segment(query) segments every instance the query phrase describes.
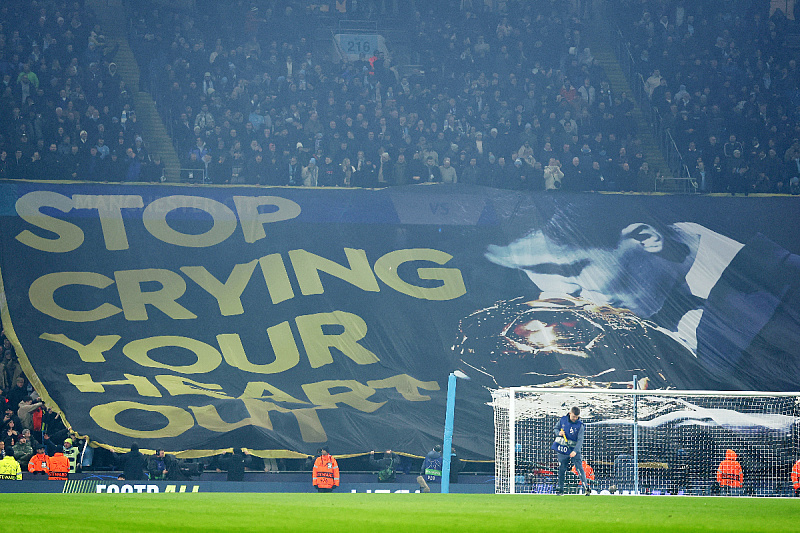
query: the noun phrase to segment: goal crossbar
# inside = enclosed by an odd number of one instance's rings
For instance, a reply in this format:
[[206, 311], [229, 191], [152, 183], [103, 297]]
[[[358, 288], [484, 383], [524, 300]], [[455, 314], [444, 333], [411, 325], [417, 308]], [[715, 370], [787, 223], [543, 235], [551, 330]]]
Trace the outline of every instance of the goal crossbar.
[[800, 397], [800, 391], [794, 392], [748, 391], [723, 391], [701, 390], [679, 390], [675, 389], [659, 390], [635, 389], [588, 389], [584, 388], [578, 389], [561, 388], [557, 389], [537, 387], [510, 387], [502, 390], [518, 392], [543, 393], [586, 394], [609, 394], [627, 396], [673, 396], [677, 397], [684, 396], [747, 397]]

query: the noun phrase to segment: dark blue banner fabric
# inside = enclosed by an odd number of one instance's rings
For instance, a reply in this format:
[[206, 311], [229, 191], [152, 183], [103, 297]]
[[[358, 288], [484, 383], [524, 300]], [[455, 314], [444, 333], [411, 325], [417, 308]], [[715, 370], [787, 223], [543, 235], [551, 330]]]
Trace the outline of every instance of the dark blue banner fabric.
[[0, 270], [4, 300], [2, 322], [34, 384], [76, 430], [108, 446], [196, 450], [242, 447], [287, 455], [312, 453], [323, 443], [336, 455], [387, 448], [421, 455], [442, 437], [448, 373], [459, 375], [454, 443], [467, 459], [493, 457], [493, 427], [488, 388], [513, 385], [596, 386], [626, 387], [635, 373], [651, 388], [797, 390], [800, 373], [800, 237], [796, 197], [749, 198], [673, 196], [521, 194], [478, 187], [424, 186], [379, 190], [245, 188], [4, 182], [0, 184]]

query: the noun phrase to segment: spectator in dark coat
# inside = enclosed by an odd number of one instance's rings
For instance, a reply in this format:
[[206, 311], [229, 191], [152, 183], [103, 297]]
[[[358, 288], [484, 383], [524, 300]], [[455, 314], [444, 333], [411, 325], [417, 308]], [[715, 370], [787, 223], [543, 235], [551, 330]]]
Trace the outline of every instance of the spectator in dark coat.
[[220, 462], [220, 468], [217, 468], [218, 473], [223, 466], [227, 472], [227, 481], [243, 481], [245, 469], [251, 465], [251, 457], [248, 451], [240, 448], [234, 448], [232, 454], [223, 456]]
[[129, 481], [134, 481], [147, 480], [148, 478], [145, 472], [148, 467], [148, 461], [146, 457], [140, 453], [138, 443], [132, 443], [129, 452], [119, 457], [119, 463], [123, 469], [122, 479]]

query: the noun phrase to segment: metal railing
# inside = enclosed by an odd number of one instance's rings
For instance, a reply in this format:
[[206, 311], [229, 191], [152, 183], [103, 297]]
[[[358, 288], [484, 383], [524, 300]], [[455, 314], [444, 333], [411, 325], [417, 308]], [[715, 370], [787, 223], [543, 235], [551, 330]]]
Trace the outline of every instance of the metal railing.
[[654, 192], [669, 192], [690, 193], [692, 194], [697, 192], [697, 184], [693, 178], [689, 177], [657, 177], [654, 181]]
[[191, 183], [200, 184], [207, 183], [205, 169], [203, 168], [179, 168], [180, 181], [183, 183]]
[[377, 32], [378, 28], [378, 22], [374, 20], [356, 19], [338, 19], [337, 30], [338, 32], [357, 33], [367, 32], [372, 33]]
[[[662, 190], [666, 181], [673, 182], [672, 190], [677, 189], [681, 192], [697, 192], [697, 186], [692, 187], [691, 175], [677, 144], [658, 109], [651, 105], [650, 98], [645, 89], [645, 79], [637, 67], [637, 62], [621, 30], [617, 26], [612, 34], [614, 39], [614, 48], [617, 59], [629, 83], [633, 97], [645, 117], [655, 137], [672, 176], [661, 180]], [[654, 186], [656, 192], [659, 188], [659, 178]]]
[[336, 38], [336, 30], [331, 29], [330, 34], [330, 38], [334, 48], [338, 54], [338, 58], [341, 59], [345, 57], [345, 53], [340, 44]]

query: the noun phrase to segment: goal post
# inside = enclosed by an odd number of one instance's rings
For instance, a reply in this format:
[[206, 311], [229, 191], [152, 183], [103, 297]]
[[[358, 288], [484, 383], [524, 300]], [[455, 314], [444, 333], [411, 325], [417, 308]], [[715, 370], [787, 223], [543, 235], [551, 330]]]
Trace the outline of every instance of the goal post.
[[[515, 387], [492, 390], [495, 427], [496, 493], [551, 493], [555, 491], [558, 465], [556, 453], [552, 449], [555, 423], [574, 406], [579, 406], [585, 427], [582, 456], [593, 472], [594, 480], [589, 483], [594, 492], [625, 494], [672, 494], [695, 495], [736, 494], [759, 496], [792, 496], [790, 475], [793, 464], [800, 458], [800, 393], [787, 393], [752, 391], [698, 391], [613, 389], [581, 389]], [[725, 481], [717, 483], [718, 467], [730, 449], [744, 471], [741, 487], [732, 487]], [[568, 471], [565, 490], [575, 492], [580, 488], [578, 476]]]

